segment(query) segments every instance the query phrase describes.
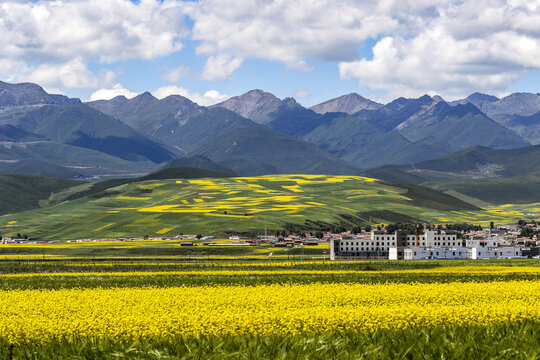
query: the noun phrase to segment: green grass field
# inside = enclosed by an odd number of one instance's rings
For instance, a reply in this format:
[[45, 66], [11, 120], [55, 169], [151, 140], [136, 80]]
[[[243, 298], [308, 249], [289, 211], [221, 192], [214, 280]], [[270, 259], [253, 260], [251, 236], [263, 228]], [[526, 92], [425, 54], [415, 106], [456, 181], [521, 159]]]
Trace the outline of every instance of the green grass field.
[[[107, 238], [123, 237], [164, 236], [187, 234], [245, 233], [252, 235], [264, 233], [265, 217], [270, 234], [291, 224], [308, 231], [329, 229], [336, 224], [354, 225], [371, 223], [412, 222], [417, 218], [423, 221], [438, 223], [454, 223], [463, 222], [487, 225], [491, 220], [497, 224], [512, 223], [521, 218], [538, 218], [540, 204], [494, 207], [484, 210], [452, 197], [425, 188], [391, 183], [363, 177], [310, 175], [274, 175], [245, 178], [148, 180], [120, 185], [71, 201], [66, 201], [51, 207], [0, 216], [0, 230], [4, 236], [19, 233], [42, 239]], [[53, 196], [61, 200], [73, 194], [73, 189], [68, 189]]]

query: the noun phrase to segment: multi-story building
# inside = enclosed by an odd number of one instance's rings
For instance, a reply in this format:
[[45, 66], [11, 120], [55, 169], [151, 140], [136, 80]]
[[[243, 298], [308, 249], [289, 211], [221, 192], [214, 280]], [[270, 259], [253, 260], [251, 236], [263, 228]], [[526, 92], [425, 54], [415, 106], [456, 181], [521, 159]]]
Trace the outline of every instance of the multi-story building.
[[[409, 248], [405, 248], [403, 251], [403, 259], [467, 259], [469, 255], [469, 249], [465, 248], [436, 248], [414, 247]], [[391, 248], [389, 259], [394, 260], [400, 259], [397, 255], [397, 251]]]
[[440, 248], [454, 248], [463, 246], [462, 240], [458, 239], [456, 234], [429, 230], [417, 236], [409, 234], [403, 231], [396, 231], [394, 234], [377, 231], [372, 231], [369, 237], [344, 237], [340, 240], [331, 240], [331, 259], [344, 258], [389, 258], [389, 253], [391, 248], [396, 248], [397, 254], [397, 258], [403, 258], [404, 254], [402, 249], [413, 247]]
[[494, 248], [499, 247], [499, 240], [495, 238], [482, 239], [476, 239], [472, 238], [474, 239], [466, 239], [465, 242], [465, 246], [468, 248], [482, 248], [480, 247]]
[[522, 252], [520, 247], [510, 247], [488, 248], [482, 247], [481, 249], [476, 247], [469, 249], [469, 258], [472, 259], [500, 258], [509, 258], [522, 257]]
[[374, 231], [367, 236], [347, 237], [340, 239], [332, 239], [331, 244], [330, 256], [331, 260], [344, 259], [448, 259], [468, 259], [522, 257], [521, 247], [500, 247], [498, 239], [469, 239], [465, 241], [458, 239], [456, 234], [428, 230], [422, 234], [412, 235], [402, 231], [397, 231], [392, 234]]

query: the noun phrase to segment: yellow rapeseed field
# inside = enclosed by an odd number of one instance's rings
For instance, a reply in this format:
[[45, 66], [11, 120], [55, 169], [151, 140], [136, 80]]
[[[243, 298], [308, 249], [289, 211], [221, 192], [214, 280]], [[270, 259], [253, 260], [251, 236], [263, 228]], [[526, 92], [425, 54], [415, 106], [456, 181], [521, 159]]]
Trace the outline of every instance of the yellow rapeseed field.
[[197, 336], [215, 334], [219, 335], [238, 334], [295, 334], [351, 331], [371, 331], [379, 329], [401, 329], [420, 326], [441, 326], [492, 325], [529, 319], [538, 319], [540, 315], [540, 281], [510, 281], [485, 283], [377, 284], [326, 284], [318, 283], [306, 285], [292, 284], [245, 286], [205, 286], [158, 288], [128, 288], [37, 290], [18, 290], [0, 291], [0, 337], [16, 343], [29, 340], [45, 342], [57, 338], [69, 339], [81, 336], [116, 339], [135, 338], [153, 336], [165, 338], [176, 335]]

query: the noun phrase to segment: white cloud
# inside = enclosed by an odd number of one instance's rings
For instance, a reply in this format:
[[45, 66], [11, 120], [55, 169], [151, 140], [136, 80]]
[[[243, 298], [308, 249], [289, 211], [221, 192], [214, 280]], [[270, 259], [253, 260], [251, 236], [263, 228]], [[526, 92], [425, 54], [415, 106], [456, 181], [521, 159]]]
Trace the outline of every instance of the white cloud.
[[95, 88], [105, 81], [115, 76], [113, 72], [109, 71], [103, 72], [103, 81], [87, 69], [87, 65], [80, 56], [64, 63], [44, 63], [34, 67], [28, 66], [25, 62], [21, 61], [6, 59], [0, 59], [0, 77], [9, 82], [30, 82], [37, 83], [47, 88], [59, 88], [82, 89]]
[[243, 59], [238, 57], [233, 57], [229, 55], [225, 54], [220, 54], [218, 55], [209, 57], [207, 61], [204, 66], [202, 74], [203, 79], [210, 81], [216, 81], [227, 80], [232, 74], [235, 70], [241, 66]]
[[196, 103], [203, 106], [208, 106], [227, 100], [230, 96], [222, 94], [215, 90], [207, 90], [204, 94], [194, 93], [182, 87], [174, 86], [171, 85], [159, 88], [151, 93], [160, 100], [168, 96], [173, 95], [180, 95], [187, 98]]
[[301, 98], [308, 97], [310, 96], [310, 92], [308, 90], [302, 89], [301, 90], [297, 90], [294, 94], [294, 97], [297, 98]]
[[105, 0], [51, 1], [47, 0], [27, 1], [5, 0], [0, 2], [0, 59], [4, 62], [10, 61], [12, 66], [0, 70], [3, 79], [23, 79], [37, 82], [46, 87], [80, 88], [91, 88], [112, 86], [115, 75], [109, 71], [95, 75], [88, 69], [87, 64], [91, 62], [113, 62], [118, 60], [135, 59], [153, 60], [157, 57], [170, 54], [182, 48], [182, 40], [190, 34], [184, 22], [184, 2], [173, 0], [142, 0], [137, 4], [127, 0]]
[[[189, 6], [189, 15], [194, 21], [192, 38], [200, 42], [196, 49], [198, 54], [210, 56], [204, 74], [208, 80], [227, 79], [238, 66], [225, 66], [233, 59], [245, 59], [256, 58], [279, 61], [292, 69], [309, 70], [315, 60], [340, 62], [340, 74], [343, 79], [355, 79], [363, 87], [398, 95], [406, 94], [439, 93], [451, 97], [461, 96], [476, 90], [501, 92], [531, 69], [540, 69], [540, 1], [514, 0], [379, 0], [358, 1], [354, 0], [333, 1], [329, 0], [233, 0], [225, 2], [218, 0], [202, 0]], [[359, 51], [368, 39], [378, 39], [373, 51], [374, 57], [361, 58]]]
[[44, 61], [56, 59], [63, 60], [70, 59], [76, 56], [87, 56], [104, 61], [135, 58], [152, 59], [179, 50], [182, 46], [181, 40], [189, 34], [183, 19], [184, 12], [182, 2], [174, 1], [142, 0], [138, 5], [128, 0], [107, 0], [55, 1], [39, 0], [35, 2], [18, 2], [7, 0], [0, 3], [0, 46], [3, 56], [14, 58], [29, 58], [40, 59]]
[[127, 90], [123, 85], [119, 84], [115, 84], [112, 88], [105, 88], [97, 90], [91, 94], [90, 99], [91, 101], [100, 100], [109, 100], [115, 97], [120, 95], [124, 96], [128, 98], [132, 98], [138, 95], [137, 93]]
[[163, 75], [161, 76], [166, 80], [172, 82], [177, 82], [179, 81], [190, 72], [190, 70], [189, 66], [183, 65], [171, 68], [166, 68], [162, 70]]
[[88, 70], [86, 65], [80, 57], [63, 64], [42, 64], [31, 70], [29, 74], [21, 75], [29, 81], [50, 86], [74, 89], [79, 88], [85, 89], [99, 86], [99, 80], [93, 73]]
[[212, 56], [227, 55], [234, 58], [260, 58], [281, 61], [291, 68], [308, 71], [311, 67], [307, 59], [340, 60], [355, 59], [358, 47], [364, 40], [395, 29], [399, 26], [399, 20], [393, 18], [382, 8], [379, 1], [366, 1], [362, 2], [351, 0], [338, 1], [326, 0], [319, 1], [307, 0], [290, 1], [286, 0], [234, 0], [225, 2], [218, 0], [202, 0], [190, 9], [189, 14], [195, 21], [193, 28], [193, 39], [201, 42], [197, 49], [198, 53]]
[[[142, 0], [135, 2], [128, 0], [0, 0], [0, 78], [7, 81], [35, 81], [48, 88], [92, 88], [113, 89], [117, 75], [109, 70], [93, 70], [96, 63], [107, 63], [130, 59], [152, 60], [179, 51], [183, 46], [182, 41], [189, 38], [195, 42], [196, 53], [207, 58], [200, 77], [209, 81], [227, 81], [247, 59], [263, 59], [281, 62], [293, 70], [308, 71], [319, 61], [338, 61], [341, 79], [354, 79], [361, 86], [389, 96], [399, 95], [414, 96], [424, 93], [438, 93], [449, 98], [458, 97], [476, 90], [501, 93], [530, 70], [540, 69], [540, 0], [316, 0], [200, 0], [195, 2], [178, 0]], [[162, 70], [161, 78], [177, 84], [190, 70], [185, 65]], [[377, 40], [372, 57], [359, 52], [371, 38]], [[187, 14], [194, 23], [191, 31], [183, 19]]]
[[380, 39], [373, 48], [373, 58], [340, 63], [340, 74], [343, 79], [356, 79], [360, 85], [376, 90], [388, 91], [388, 98], [405, 94], [415, 96], [425, 93], [440, 93], [451, 99], [464, 96], [474, 91], [501, 92], [525, 74], [527, 70], [540, 68], [540, 12], [538, 7], [533, 9], [501, 1], [487, 2], [469, 1], [439, 9], [438, 16], [434, 17], [414, 36], [406, 37], [399, 35], [393, 35]]

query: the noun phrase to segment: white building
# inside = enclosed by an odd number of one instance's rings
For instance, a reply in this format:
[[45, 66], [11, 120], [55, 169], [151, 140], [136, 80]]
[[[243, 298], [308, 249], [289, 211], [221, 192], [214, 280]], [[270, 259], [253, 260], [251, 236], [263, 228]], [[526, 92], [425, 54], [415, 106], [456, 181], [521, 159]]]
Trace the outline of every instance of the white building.
[[341, 240], [332, 239], [331, 244], [331, 259], [340, 258], [386, 258], [390, 256], [390, 250], [396, 248], [396, 258], [404, 258], [403, 249], [414, 247], [439, 248], [455, 248], [462, 247], [462, 240], [458, 239], [456, 234], [448, 234], [444, 231], [439, 233], [429, 230], [418, 236], [409, 234], [402, 231], [397, 231], [392, 234], [374, 231], [371, 232], [369, 238], [361, 237], [342, 238]]
[[[414, 247], [403, 249], [403, 259], [413, 260], [414, 259], [418, 260], [421, 259], [468, 259], [468, 248], [436, 248]], [[399, 259], [398, 255], [397, 248], [393, 248], [395, 249], [390, 249], [390, 253], [389, 260], [395, 260]]]
[[499, 240], [495, 238], [491, 238], [487, 239], [469, 239], [465, 240], [466, 245], [464, 245], [468, 248], [482, 248], [480, 247], [494, 248], [499, 247]]
[[503, 247], [495, 248], [475, 247], [469, 249], [469, 259], [478, 259], [501, 258], [514, 258], [518, 257], [518, 258], [522, 257], [521, 248], [517, 247]]

